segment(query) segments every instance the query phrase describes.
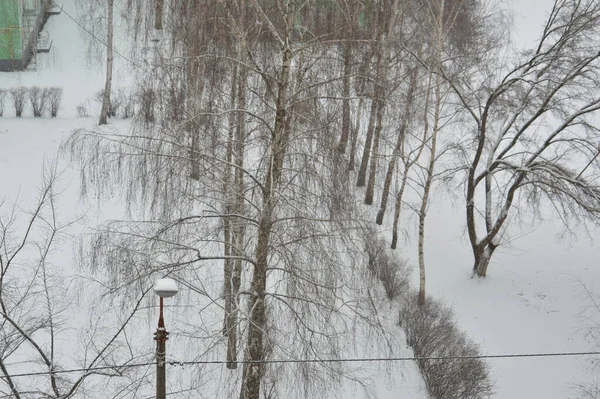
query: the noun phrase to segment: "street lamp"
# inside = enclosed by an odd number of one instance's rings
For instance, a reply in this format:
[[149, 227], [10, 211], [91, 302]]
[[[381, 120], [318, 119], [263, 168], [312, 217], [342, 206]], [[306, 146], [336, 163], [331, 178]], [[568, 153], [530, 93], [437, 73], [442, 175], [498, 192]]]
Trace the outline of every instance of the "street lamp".
[[169, 333], [166, 331], [163, 314], [163, 298], [173, 297], [178, 291], [177, 285], [175, 281], [169, 278], [163, 278], [161, 279], [157, 279], [154, 286], [154, 291], [160, 298], [160, 311], [157, 330], [154, 338], [157, 342], [156, 358], [157, 366], [156, 399], [166, 399], [166, 341], [168, 338]]

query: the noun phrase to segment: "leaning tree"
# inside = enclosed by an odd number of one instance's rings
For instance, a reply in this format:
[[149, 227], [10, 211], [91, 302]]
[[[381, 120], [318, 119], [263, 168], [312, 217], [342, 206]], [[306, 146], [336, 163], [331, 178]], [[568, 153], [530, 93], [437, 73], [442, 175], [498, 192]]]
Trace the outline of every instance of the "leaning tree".
[[585, 220], [598, 221], [600, 216], [600, 188], [597, 182], [600, 165], [597, 160], [600, 149], [600, 137], [595, 116], [600, 107], [600, 98], [597, 88], [600, 83], [600, 3], [592, 0], [556, 0], [535, 47], [519, 56], [516, 62], [499, 72], [497, 66], [505, 63], [501, 57], [491, 57], [489, 67], [471, 72], [466, 80], [449, 79], [454, 92], [464, 109], [470, 122], [465, 127], [466, 134], [470, 134], [472, 145], [466, 152], [466, 216], [468, 235], [474, 257], [473, 273], [485, 278], [491, 257], [500, 244], [510, 216], [519, 207], [538, 208], [542, 202], [549, 204], [556, 214], [568, 227]]

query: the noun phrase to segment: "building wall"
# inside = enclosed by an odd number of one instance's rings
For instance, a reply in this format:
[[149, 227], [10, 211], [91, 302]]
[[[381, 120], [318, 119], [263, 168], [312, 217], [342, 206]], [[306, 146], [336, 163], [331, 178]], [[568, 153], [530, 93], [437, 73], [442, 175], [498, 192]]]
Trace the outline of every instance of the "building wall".
[[0, 0], [0, 63], [3, 63], [15, 61], [19, 62], [23, 57], [23, 49], [22, 14], [21, 0]]

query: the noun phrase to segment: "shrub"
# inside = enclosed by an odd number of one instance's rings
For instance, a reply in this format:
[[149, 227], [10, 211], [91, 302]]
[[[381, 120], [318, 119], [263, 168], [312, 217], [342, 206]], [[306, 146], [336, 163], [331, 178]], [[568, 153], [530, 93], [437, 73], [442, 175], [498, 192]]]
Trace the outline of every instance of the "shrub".
[[14, 88], [9, 91], [13, 99], [13, 104], [15, 111], [16, 117], [21, 117], [25, 107], [25, 105], [27, 90], [26, 88], [21, 86], [21, 87]]
[[6, 92], [5, 90], [0, 88], [0, 117], [4, 116], [3, 115], [5, 104]]
[[367, 256], [367, 268], [376, 278], [380, 280], [385, 290], [387, 297], [391, 300], [397, 297], [404, 292], [407, 292], [409, 287], [408, 278], [409, 271], [406, 265], [406, 261], [399, 258], [387, 248], [385, 241], [377, 237], [377, 232], [368, 228], [363, 239], [365, 247], [365, 252]]
[[78, 117], [82, 118], [86, 118], [89, 117], [88, 107], [88, 103], [86, 102], [87, 103], [82, 103], [77, 106], [77, 111]]
[[59, 87], [53, 87], [48, 89], [47, 97], [48, 97], [49, 104], [51, 116], [53, 118], [57, 116], [61, 103], [62, 99], [63, 89]]
[[46, 106], [46, 102], [48, 94], [48, 89], [43, 89], [37, 86], [35, 86], [28, 90], [29, 98], [32, 108], [34, 117], [42, 117]]
[[407, 296], [401, 308], [399, 318], [399, 324], [405, 330], [408, 344], [413, 348], [415, 356], [421, 358], [441, 357], [447, 359], [418, 359], [417, 363], [422, 374], [432, 399], [478, 399], [490, 397], [493, 393], [487, 365], [482, 359], [463, 357], [476, 356], [480, 354], [478, 346], [473, 342], [456, 326], [451, 309], [429, 297], [424, 305], [418, 306], [418, 296], [415, 292]]
[[135, 100], [133, 96], [131, 95], [122, 94], [122, 98], [121, 117], [124, 119], [130, 118], [134, 116], [135, 114]]

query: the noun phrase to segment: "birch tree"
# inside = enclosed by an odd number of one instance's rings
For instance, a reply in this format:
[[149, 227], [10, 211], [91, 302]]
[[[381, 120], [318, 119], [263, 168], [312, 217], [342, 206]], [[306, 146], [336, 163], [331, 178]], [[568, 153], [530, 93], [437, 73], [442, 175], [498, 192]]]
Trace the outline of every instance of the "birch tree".
[[[423, 145], [428, 150], [429, 160], [423, 167], [422, 189], [418, 214], [418, 232], [419, 288], [418, 305], [424, 305], [426, 296], [425, 291], [426, 276], [425, 263], [425, 225], [429, 203], [429, 198], [434, 180], [436, 164], [440, 155], [438, 149], [441, 130], [452, 118], [454, 114], [445, 100], [448, 89], [441, 72], [445, 70], [448, 75], [455, 73], [450, 71], [460, 71], [460, 65], [474, 61], [473, 53], [477, 54], [481, 49], [480, 39], [476, 38], [478, 32], [485, 36], [491, 35], [487, 32], [483, 32], [480, 15], [485, 12], [479, 2], [475, 1], [448, 2], [444, 0], [424, 1], [424, 15], [432, 34], [426, 35], [430, 49], [427, 59], [423, 60], [420, 55], [421, 49], [416, 52], [409, 50], [428, 71], [429, 76], [428, 81], [431, 86], [427, 90], [426, 105], [429, 105], [430, 97], [433, 97], [433, 108], [432, 113], [426, 106], [424, 126], [425, 130]], [[431, 125], [431, 133], [426, 133]], [[419, 149], [417, 158], [422, 155]], [[446, 115], [441, 114], [445, 108]]]
[[99, 119], [99, 125], [103, 125], [107, 124], [108, 114], [111, 103], [112, 77], [113, 69], [113, 47], [114, 25], [114, 0], [107, 0], [107, 29], [106, 52], [106, 77], [102, 100], [102, 106]]
[[[491, 257], [502, 241], [504, 232], [512, 214], [520, 207], [537, 207], [546, 203], [567, 226], [588, 220], [598, 222], [600, 192], [597, 184], [599, 139], [595, 116], [600, 108], [600, 100], [596, 88], [600, 81], [600, 55], [598, 51], [600, 6], [597, 2], [588, 0], [556, 0], [535, 47], [518, 56], [516, 60], [500, 74], [490, 71], [486, 74], [478, 74], [478, 82], [472, 77], [470, 83], [451, 80], [453, 89], [470, 117], [474, 146], [467, 161], [466, 194], [466, 219], [469, 240], [474, 258], [473, 273], [480, 277], [486, 277]], [[497, 59], [491, 59], [490, 63], [498, 63]]]

